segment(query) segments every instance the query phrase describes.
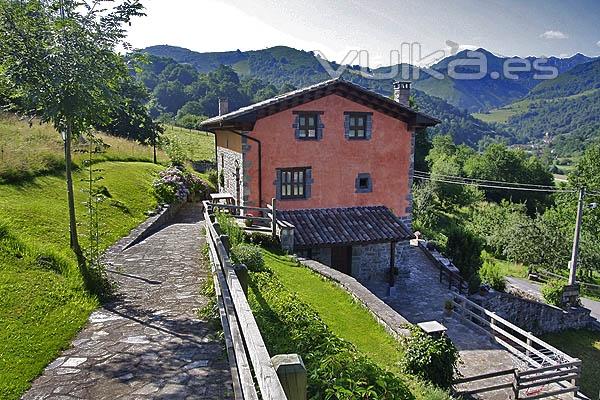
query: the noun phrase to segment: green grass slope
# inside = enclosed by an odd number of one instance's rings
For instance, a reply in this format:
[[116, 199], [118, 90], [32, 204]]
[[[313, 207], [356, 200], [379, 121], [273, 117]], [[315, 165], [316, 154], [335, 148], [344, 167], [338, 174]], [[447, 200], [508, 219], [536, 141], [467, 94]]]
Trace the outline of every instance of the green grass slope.
[[[85, 323], [90, 312], [98, 305], [98, 301], [86, 292], [69, 248], [68, 223], [65, 182], [63, 176], [42, 176], [21, 184], [0, 184], [0, 316], [0, 399], [17, 399], [29, 387], [29, 383], [69, 344], [71, 339]], [[140, 162], [102, 162], [96, 165], [104, 178], [101, 182], [112, 196], [101, 205], [102, 237], [101, 246], [105, 249], [145, 219], [145, 212], [157, 205], [148, 191], [155, 174], [162, 167]], [[77, 171], [74, 176], [77, 213], [80, 224], [80, 235], [85, 246], [85, 214], [83, 185], [84, 171]]]
[[[36, 122], [30, 125], [9, 114], [0, 114], [0, 399], [18, 399], [28, 388], [32, 380], [42, 372], [46, 365], [59, 355], [85, 323], [91, 311], [98, 306], [98, 300], [87, 292], [69, 246], [68, 215], [61, 136], [50, 126]], [[101, 248], [105, 249], [122, 237], [146, 218], [145, 212], [156, 207], [156, 202], [150, 192], [151, 183], [162, 166], [151, 164], [152, 149], [127, 140], [98, 134], [109, 146], [106, 152], [96, 157], [95, 176], [103, 178], [97, 184], [104, 186], [109, 197], [100, 204], [101, 224]], [[75, 198], [81, 244], [85, 247], [87, 230], [84, 187], [87, 171], [82, 167], [85, 154], [75, 151], [74, 158], [79, 168], [74, 171]], [[159, 151], [159, 161], [168, 161], [165, 152]]]

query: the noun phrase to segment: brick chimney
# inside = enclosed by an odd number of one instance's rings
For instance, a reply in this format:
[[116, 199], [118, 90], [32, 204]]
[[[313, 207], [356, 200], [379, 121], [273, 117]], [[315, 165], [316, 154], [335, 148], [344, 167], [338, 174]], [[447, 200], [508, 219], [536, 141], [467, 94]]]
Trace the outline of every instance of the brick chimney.
[[219, 98], [218, 101], [218, 108], [219, 116], [226, 114], [229, 112], [228, 101], [228, 99], [226, 98]]
[[393, 83], [394, 95], [394, 100], [399, 103], [409, 108], [409, 102], [411, 82], [409, 81], [397, 81]]

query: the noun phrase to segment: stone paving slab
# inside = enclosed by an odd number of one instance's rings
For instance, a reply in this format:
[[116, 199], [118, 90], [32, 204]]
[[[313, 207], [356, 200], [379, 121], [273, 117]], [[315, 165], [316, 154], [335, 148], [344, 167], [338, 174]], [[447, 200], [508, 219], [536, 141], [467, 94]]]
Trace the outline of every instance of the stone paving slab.
[[199, 293], [201, 282], [209, 277], [210, 267], [199, 264], [199, 251], [203, 242], [201, 205], [189, 203], [183, 206], [173, 222], [140, 243], [120, 253], [108, 255], [110, 276], [118, 285], [116, 300], [92, 313], [86, 326], [77, 336], [68, 350], [47, 367], [42, 376], [34, 381], [31, 389], [22, 397], [26, 400], [57, 399], [233, 399], [229, 369], [224, 347], [213, 327], [198, 318], [198, 311], [208, 300]]

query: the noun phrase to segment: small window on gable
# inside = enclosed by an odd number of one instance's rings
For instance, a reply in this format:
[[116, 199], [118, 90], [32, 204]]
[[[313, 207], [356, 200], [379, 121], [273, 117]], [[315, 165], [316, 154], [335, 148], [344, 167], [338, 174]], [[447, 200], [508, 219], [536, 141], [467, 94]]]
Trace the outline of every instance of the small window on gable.
[[347, 139], [356, 140], [361, 140], [370, 139], [371, 135], [371, 126], [372, 114], [363, 112], [346, 112], [345, 115], [345, 135]]
[[320, 112], [295, 112], [295, 122], [293, 126], [295, 129], [295, 135], [297, 139], [306, 140], [317, 140], [321, 138], [322, 134], [323, 125], [320, 120]]
[[367, 193], [372, 192], [372, 183], [370, 174], [366, 173], [360, 173], [357, 177], [355, 183], [356, 194], [357, 193]]

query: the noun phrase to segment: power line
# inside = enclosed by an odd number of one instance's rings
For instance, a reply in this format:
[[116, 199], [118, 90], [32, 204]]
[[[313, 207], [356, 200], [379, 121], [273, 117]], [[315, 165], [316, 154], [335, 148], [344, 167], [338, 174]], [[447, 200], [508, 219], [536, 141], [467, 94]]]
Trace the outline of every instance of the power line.
[[519, 187], [503, 186], [486, 184], [482, 184], [474, 182], [463, 182], [441, 179], [429, 176], [421, 176], [415, 175], [414, 177], [417, 179], [427, 180], [436, 182], [440, 182], [468, 186], [474, 186], [486, 188], [499, 189], [505, 190], [526, 191], [540, 192], [551, 193], [573, 193], [577, 192], [576, 190], [562, 189], [549, 189], [533, 188]]
[[[538, 187], [543, 188], [556, 189], [556, 187], [552, 185], [546, 185], [532, 184], [513, 182], [506, 182], [502, 181], [488, 180], [473, 178], [462, 177], [449, 175], [439, 174], [436, 173], [435, 176], [439, 176], [444, 178], [455, 179], [459, 179], [465, 181], [480, 182], [486, 184], [492, 184], [513, 185], [517, 186]], [[420, 174], [426, 176], [431, 176], [431, 174], [427, 172], [421, 171], [415, 171], [415, 174]]]

